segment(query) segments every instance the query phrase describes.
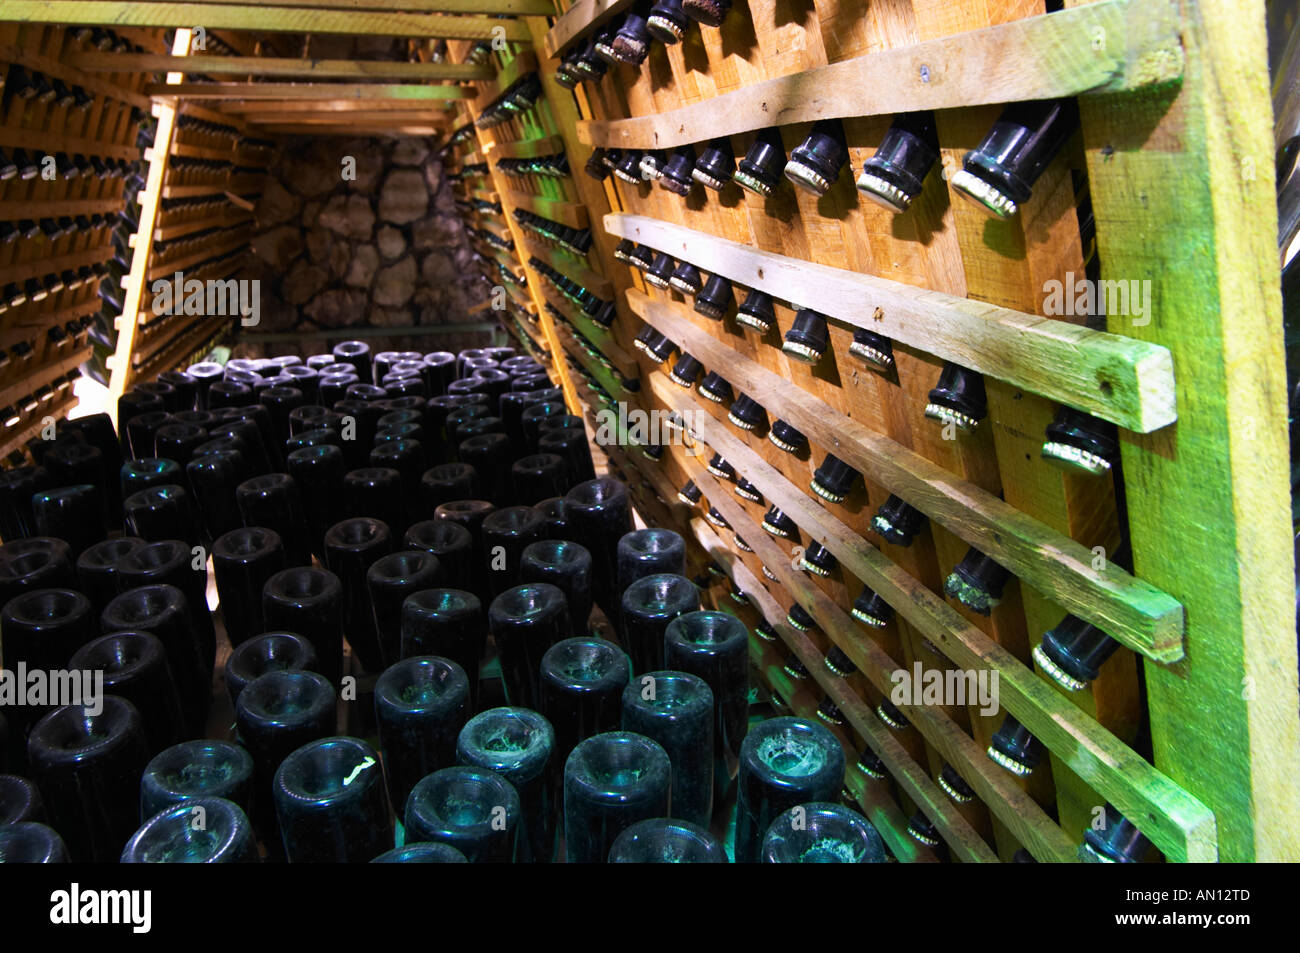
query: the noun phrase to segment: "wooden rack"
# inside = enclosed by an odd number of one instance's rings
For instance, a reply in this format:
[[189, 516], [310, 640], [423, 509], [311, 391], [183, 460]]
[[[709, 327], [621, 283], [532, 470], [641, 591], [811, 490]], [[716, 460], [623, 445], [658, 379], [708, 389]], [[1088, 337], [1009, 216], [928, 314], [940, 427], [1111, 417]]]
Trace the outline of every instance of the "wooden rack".
[[[62, 417], [78, 405], [70, 383], [95, 352], [88, 340], [93, 318], [101, 335], [111, 335], [112, 317], [96, 292], [115, 250], [111, 240], [119, 214], [134, 216], [133, 193], [123, 175], [76, 174], [44, 165], [58, 155], [111, 163], [141, 160], [137, 134], [151, 102], [142, 92], [143, 78], [131, 74], [87, 72], [77, 62], [90, 49], [85, 33], [61, 27], [10, 22], [7, 8], [0, 16], [0, 74], [10, 78], [0, 116], [0, 149], [11, 155], [22, 149], [43, 163], [40, 175], [25, 181], [19, 176], [0, 184], [0, 221], [75, 221], [75, 226], [58, 237], [19, 238], [0, 249], [0, 287], [45, 287], [0, 314], [0, 344], [7, 360], [0, 370], [0, 406], [13, 413], [0, 433], [0, 456], [8, 465], [28, 457], [27, 442], [45, 432], [46, 419]], [[18, 92], [17, 70], [74, 93], [76, 101], [62, 106], [59, 99], [23, 98]], [[132, 43], [152, 44], [161, 31], [122, 31], [115, 36]], [[87, 224], [97, 215], [106, 219], [98, 228]]]
[[[600, 243], [590, 259], [616, 287], [620, 318], [605, 338], [624, 351], [645, 322], [809, 438], [811, 453], [795, 458], [727, 422], [725, 409], [680, 387], [640, 351], [641, 393], [615, 397], [647, 410], [690, 412], [707, 453], [719, 453], [766, 498], [761, 506], [742, 499], [681, 447], [668, 445], [660, 461], [609, 447], [611, 464], [667, 502], [691, 478], [752, 553], [678, 503], [644, 503], [723, 566], [781, 641], [755, 646], [759, 669], [778, 698], [809, 716], [824, 694], [844, 713], [849, 749], [873, 748], [893, 779], [849, 785], [894, 850], [912, 846], [904, 818], [920, 809], [960, 860], [1010, 859], [1021, 846], [1039, 860], [1073, 860], [1084, 831], [1107, 802], [1135, 824], [1168, 860], [1300, 858], [1300, 819], [1287, 777], [1300, 763], [1288, 500], [1282, 363], [1271, 179], [1248, 170], [1270, 167], [1271, 140], [1259, 3], [1233, 13], [1190, 3], [1103, 0], [1045, 14], [1041, 0], [955, 6], [940, 0], [812, 5], [793, 23], [772, 0], [753, 0], [718, 29], [691, 25], [686, 40], [577, 88], [568, 157], [576, 171], [594, 148], [665, 149], [727, 137], [740, 158], [760, 130], [776, 126], [788, 153], [819, 119], [842, 121], [850, 167], [820, 201], [783, 182], [766, 201], [729, 185], [721, 198], [697, 185], [687, 201], [651, 185], [583, 179], [589, 216], [611, 240], [628, 239], [775, 298], [778, 327], [765, 336], [695, 314], [689, 298], [652, 288]], [[1076, 96], [1083, 127], [1043, 175], [1017, 219], [989, 221], [947, 184], [1005, 103]], [[910, 212], [895, 216], [861, 199], [851, 182], [898, 112], [935, 109], [942, 158]], [[1102, 279], [1151, 279], [1153, 307], [1144, 321], [1108, 314], [1104, 329], [1044, 312], [1045, 282], [1085, 274], [1080, 202], [1094, 215]], [[890, 691], [890, 672], [923, 669], [998, 672], [1002, 709], [992, 718], [968, 706], [911, 706], [902, 732], [881, 723], [872, 708]], [[1061, 403], [1119, 425], [1124, 483], [1065, 474], [1040, 462], [1043, 432]], [[1084, 691], [1066, 692], [1040, 670], [1029, 651], [1068, 611], [1095, 624], [1123, 645]], [[948, 441], [922, 411], [945, 361], [983, 374], [989, 415], [972, 434]], [[988, 617], [944, 595], [943, 579], [971, 546], [996, 559], [1016, 577]], [[588, 0], [571, 5], [540, 42], [543, 76], [629, 5]], [[983, 754], [1004, 713], [1015, 715], [1051, 754], [1034, 775], [1017, 779]], [[830, 318], [831, 348], [811, 370], [779, 351], [794, 314], [787, 301]], [[929, 516], [928, 526], [908, 548], [888, 544], [871, 527], [871, 516], [892, 492]], [[840, 507], [808, 489], [813, 469], [832, 452], [866, 478]], [[865, 328], [893, 340], [896, 369], [883, 377], [848, 354], [854, 330]], [[896, 609], [894, 622], [868, 630], [847, 612], [864, 583]], [[823, 579], [790, 567], [813, 540], [836, 556], [840, 569]], [[947, 762], [977, 791], [973, 805], [956, 805], [932, 780]], [[768, 504], [793, 517], [801, 532], [792, 546], [758, 528]], [[848, 655], [859, 672], [843, 680], [820, 664], [832, 644]], [[814, 682], [790, 683], [772, 654], [800, 659]], [[818, 624], [806, 634], [785, 623], [785, 609], [797, 602]], [[1132, 549], [1131, 567], [1111, 561], [1124, 520]], [[1187, 259], [1188, 240], [1217, 249], [1214, 261]], [[1222, 76], [1249, 93], [1220, 101]], [[584, 385], [591, 412], [602, 402]]]

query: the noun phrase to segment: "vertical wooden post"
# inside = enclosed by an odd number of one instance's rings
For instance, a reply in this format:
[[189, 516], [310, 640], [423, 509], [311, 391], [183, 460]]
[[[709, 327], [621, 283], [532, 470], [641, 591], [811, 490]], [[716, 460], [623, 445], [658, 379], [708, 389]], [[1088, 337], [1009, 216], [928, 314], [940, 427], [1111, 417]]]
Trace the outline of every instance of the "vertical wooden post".
[[[122, 313], [118, 320], [116, 349], [110, 359], [109, 412], [116, 423], [117, 398], [125, 392], [133, 381], [132, 357], [140, 307], [143, 300], [147, 282], [147, 271], [152, 252], [156, 221], [176, 126], [177, 107], [160, 101], [153, 106], [159, 115], [146, 187], [140, 194], [141, 209], [134, 241], [131, 267], [126, 279]], [[177, 30], [171, 53], [177, 56], [188, 56], [191, 40], [191, 29]], [[174, 85], [182, 81], [182, 73], [168, 73], [165, 82]]]
[[1135, 573], [1179, 599], [1187, 608], [1187, 658], [1174, 666], [1145, 664], [1155, 766], [1215, 810], [1221, 861], [1300, 860], [1294, 769], [1299, 748], [1293, 542], [1289, 518], [1287, 407], [1276, 234], [1276, 207], [1264, 9], [1260, 0], [1181, 0], [1186, 77], [1180, 86], [1080, 101], [1103, 279], [1151, 281], [1150, 308], [1146, 316], [1109, 315], [1109, 330], [1160, 343], [1173, 352], [1178, 382], [1178, 423], [1148, 435], [1121, 433]]

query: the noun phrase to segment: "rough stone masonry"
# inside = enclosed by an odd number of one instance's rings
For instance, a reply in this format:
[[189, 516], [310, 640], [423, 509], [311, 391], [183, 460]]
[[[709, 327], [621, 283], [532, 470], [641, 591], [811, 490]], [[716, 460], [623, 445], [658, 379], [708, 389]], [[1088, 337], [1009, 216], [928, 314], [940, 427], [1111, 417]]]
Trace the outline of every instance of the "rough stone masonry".
[[[466, 321], [467, 309], [487, 298], [487, 286], [469, 273], [473, 256], [432, 141], [417, 138], [387, 139], [287, 138], [268, 171], [267, 183], [255, 212], [261, 233], [251, 242], [255, 258], [247, 276], [262, 279], [262, 320], [257, 331], [282, 331], [348, 327], [397, 327]], [[388, 339], [384, 348], [426, 351], [457, 349], [485, 344], [486, 335], [461, 334]], [[244, 343], [238, 352], [248, 357], [303, 352], [303, 345], [253, 346]], [[355, 179], [344, 179], [345, 157], [355, 159]]]

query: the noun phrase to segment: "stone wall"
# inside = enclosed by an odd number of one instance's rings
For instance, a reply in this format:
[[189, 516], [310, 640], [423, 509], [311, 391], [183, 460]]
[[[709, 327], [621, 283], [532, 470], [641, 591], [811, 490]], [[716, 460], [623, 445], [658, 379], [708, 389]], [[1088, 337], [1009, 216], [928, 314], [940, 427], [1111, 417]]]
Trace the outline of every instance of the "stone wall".
[[[256, 331], [305, 331], [361, 326], [395, 328], [485, 320], [481, 315], [466, 315], [469, 308], [488, 297], [483, 281], [467, 277], [473, 254], [431, 141], [417, 138], [389, 139], [292, 138], [283, 140], [255, 213], [261, 233], [251, 242], [255, 258], [248, 277], [261, 278], [261, 322]], [[488, 333], [418, 336], [400, 335], [371, 342], [375, 349], [454, 350], [486, 344]], [[254, 345], [245, 337], [236, 351], [241, 357], [322, 351], [343, 338], [297, 344]], [[345, 161], [346, 156], [355, 160], [355, 178], [345, 178]]]

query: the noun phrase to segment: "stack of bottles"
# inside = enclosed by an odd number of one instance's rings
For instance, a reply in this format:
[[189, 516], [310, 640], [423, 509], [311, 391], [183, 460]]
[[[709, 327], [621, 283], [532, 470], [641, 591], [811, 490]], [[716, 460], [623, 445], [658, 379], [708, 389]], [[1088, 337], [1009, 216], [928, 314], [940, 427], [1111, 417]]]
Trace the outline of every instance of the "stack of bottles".
[[749, 730], [748, 630], [734, 615], [702, 609], [680, 536], [666, 529], [634, 529], [626, 486], [595, 472], [585, 430], [537, 363], [504, 347], [429, 354], [371, 352], [363, 342], [343, 342], [328, 355], [198, 364], [123, 394], [116, 428], [106, 413], [63, 422], [30, 466], [0, 472], [0, 635], [5, 667], [22, 678], [43, 672], [49, 691], [0, 710], [0, 861], [247, 862], [568, 862], [885, 860], [885, 849], [867, 820], [839, 803], [846, 761], [838, 738], [816, 721], [774, 717]]

